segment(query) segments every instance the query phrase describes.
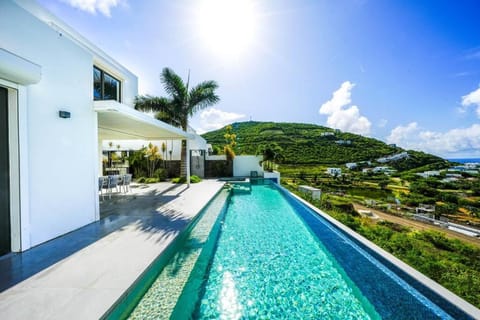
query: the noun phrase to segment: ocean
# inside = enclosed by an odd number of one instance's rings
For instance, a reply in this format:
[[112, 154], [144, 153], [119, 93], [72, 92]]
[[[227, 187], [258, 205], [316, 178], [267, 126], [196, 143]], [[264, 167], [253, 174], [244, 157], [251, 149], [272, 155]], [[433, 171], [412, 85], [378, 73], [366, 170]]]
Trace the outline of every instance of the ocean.
[[446, 159], [446, 160], [454, 162], [463, 163], [480, 163], [480, 158], [459, 158], [457, 159]]

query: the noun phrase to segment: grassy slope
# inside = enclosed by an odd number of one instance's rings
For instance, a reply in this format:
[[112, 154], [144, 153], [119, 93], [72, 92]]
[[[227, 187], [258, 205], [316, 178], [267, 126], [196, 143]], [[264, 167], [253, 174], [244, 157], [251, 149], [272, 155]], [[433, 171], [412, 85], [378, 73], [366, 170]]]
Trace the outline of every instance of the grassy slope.
[[[255, 154], [258, 145], [271, 142], [277, 142], [283, 149], [284, 163], [293, 164], [320, 164], [331, 165], [370, 160], [404, 151], [403, 149], [392, 147], [378, 140], [350, 133], [336, 131], [330, 128], [313, 124], [291, 123], [257, 122], [241, 122], [232, 124], [234, 132], [237, 136], [237, 154]], [[414, 156], [411, 160], [402, 161], [399, 169], [403, 170], [441, 161], [438, 157], [418, 152], [413, 152]], [[221, 147], [225, 144], [223, 136], [225, 132], [224, 128], [201, 135], [212, 145]], [[339, 140], [350, 140], [352, 145], [340, 145], [335, 142]], [[333, 132], [335, 136], [321, 136], [325, 132]]]

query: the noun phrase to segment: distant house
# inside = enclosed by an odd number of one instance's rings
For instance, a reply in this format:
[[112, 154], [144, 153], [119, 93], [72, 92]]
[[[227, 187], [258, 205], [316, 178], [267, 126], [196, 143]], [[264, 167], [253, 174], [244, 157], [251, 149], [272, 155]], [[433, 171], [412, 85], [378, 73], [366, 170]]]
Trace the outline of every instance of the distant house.
[[352, 141], [350, 140], [338, 140], [334, 142], [340, 145], [351, 145], [352, 143]]
[[470, 169], [475, 169], [480, 168], [480, 163], [476, 163], [474, 162], [472, 163], [465, 163], [464, 166], [465, 168]]
[[419, 204], [419, 207], [416, 207], [416, 214], [433, 215], [435, 212], [435, 206], [433, 205], [423, 204]]
[[328, 136], [333, 136], [336, 134], [333, 132], [323, 132], [319, 135], [323, 137]]
[[398, 146], [394, 143], [392, 144], [387, 145], [394, 148], [395, 148]]
[[446, 176], [448, 178], [462, 178], [464, 177], [460, 174], [452, 173], [447, 173]]
[[332, 176], [340, 176], [342, 173], [341, 169], [339, 168], [327, 168], [326, 173]]
[[394, 172], [397, 171], [389, 167], [385, 166], [378, 166], [376, 167], [375, 167], [371, 170], [375, 173], [382, 173], [389, 174]]
[[441, 182], [446, 183], [454, 182], [458, 180], [458, 178], [452, 177], [449, 177], [442, 179]]
[[401, 153], [385, 157], [378, 158], [377, 161], [377, 162], [381, 163], [385, 163], [393, 161], [397, 161], [403, 159], [408, 158], [409, 156], [408, 152], [403, 152]]
[[463, 172], [467, 170], [467, 167], [462, 165], [463, 166], [455, 166], [448, 169], [447, 171], [452, 172]]
[[372, 168], [364, 168], [363, 170], [362, 168], [362, 173], [365, 174], [366, 174], [372, 171]]
[[351, 170], [356, 168], [358, 167], [357, 163], [346, 163], [345, 166], [349, 169]]
[[418, 173], [416, 174], [425, 178], [429, 177], [438, 176], [440, 175], [440, 171], [426, 171], [422, 173]]

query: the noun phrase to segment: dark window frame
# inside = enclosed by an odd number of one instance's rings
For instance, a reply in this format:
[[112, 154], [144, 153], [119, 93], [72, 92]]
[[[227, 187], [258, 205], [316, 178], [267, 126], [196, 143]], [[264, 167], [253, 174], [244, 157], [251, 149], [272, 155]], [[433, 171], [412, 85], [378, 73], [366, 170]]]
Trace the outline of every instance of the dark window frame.
[[[122, 86], [122, 81], [117, 78], [109, 73], [96, 66], [93, 66], [93, 72], [98, 71], [100, 72], [100, 81], [101, 87], [100, 98], [96, 98], [95, 95], [95, 77], [94, 80], [93, 97], [95, 101], [108, 100], [114, 100], [120, 102], [121, 102], [122, 94], [122, 90], [121, 92]], [[105, 99], [105, 75], [106, 75], [118, 82], [118, 97], [115, 99]]]

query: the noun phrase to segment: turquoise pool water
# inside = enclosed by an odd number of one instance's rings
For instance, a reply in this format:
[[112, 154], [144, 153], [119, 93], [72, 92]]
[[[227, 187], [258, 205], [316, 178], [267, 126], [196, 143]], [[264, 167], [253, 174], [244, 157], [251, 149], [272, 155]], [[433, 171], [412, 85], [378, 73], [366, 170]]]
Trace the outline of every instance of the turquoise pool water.
[[283, 196], [274, 188], [262, 186], [253, 186], [252, 194], [234, 196], [231, 200], [208, 276], [195, 318], [204, 319], [240, 319], [245, 317], [260, 318], [316, 318], [357, 319], [380, 318], [372, 306], [320, 242], [315, 237]]
[[294, 198], [287, 191], [267, 183], [252, 186], [238, 185], [230, 197], [226, 190], [222, 191], [201, 214], [195, 225], [171, 249], [175, 252], [168, 263], [158, 263], [144, 276], [153, 280], [140, 281], [129, 298], [125, 298], [107, 318], [154, 319], [379, 319], [473, 319], [454, 305], [413, 279], [400, 269], [374, 252], [360, 244]]

